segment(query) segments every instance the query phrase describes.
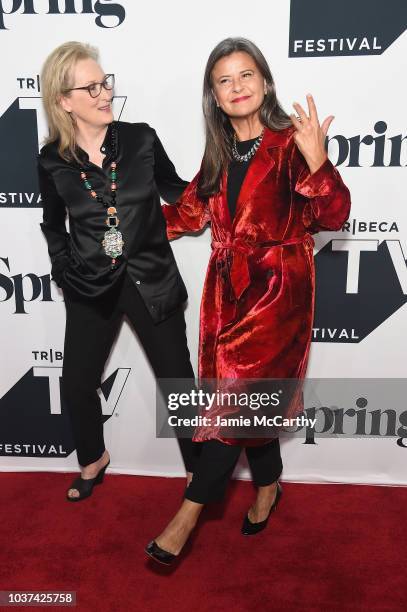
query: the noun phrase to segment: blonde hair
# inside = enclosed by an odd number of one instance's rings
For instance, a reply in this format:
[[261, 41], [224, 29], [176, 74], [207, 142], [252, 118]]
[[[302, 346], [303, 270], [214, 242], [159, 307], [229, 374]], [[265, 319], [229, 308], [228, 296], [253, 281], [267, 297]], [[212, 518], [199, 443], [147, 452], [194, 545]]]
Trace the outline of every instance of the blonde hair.
[[73, 86], [72, 77], [74, 68], [77, 62], [84, 59], [93, 59], [98, 62], [99, 55], [98, 50], [90, 45], [74, 41], [70, 41], [59, 46], [46, 58], [41, 74], [41, 83], [43, 102], [48, 122], [49, 133], [44, 143], [58, 142], [58, 151], [61, 157], [67, 161], [74, 159], [79, 161], [75, 152], [76, 146], [75, 126], [74, 121], [69, 112], [65, 111], [60, 103], [60, 95], [70, 95], [63, 93]]

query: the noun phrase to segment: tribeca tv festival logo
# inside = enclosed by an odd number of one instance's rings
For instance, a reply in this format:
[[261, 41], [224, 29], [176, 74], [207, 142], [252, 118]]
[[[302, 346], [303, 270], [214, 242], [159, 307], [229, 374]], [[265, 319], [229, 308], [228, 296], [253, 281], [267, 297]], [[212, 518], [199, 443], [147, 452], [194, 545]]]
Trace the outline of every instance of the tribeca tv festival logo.
[[289, 57], [312, 57], [368, 55], [382, 55], [407, 28], [407, 0], [291, 0], [290, 19]]
[[[0, 399], [0, 456], [41, 457], [68, 457], [75, 449], [68, 412], [61, 395], [61, 382], [63, 354], [58, 349], [32, 350], [34, 364]], [[117, 368], [102, 384], [98, 391], [102, 406], [103, 422], [107, 421], [114, 415], [119, 416], [118, 407], [122, 393], [130, 372], [130, 368]]]
[[315, 256], [316, 280], [315, 311], [312, 340], [316, 342], [334, 342], [359, 343], [392, 315], [407, 302], [407, 260], [403, 248], [405, 241], [400, 241], [398, 222], [393, 219], [362, 219], [350, 218], [341, 229], [343, 237], [329, 241]]
[[[37, 172], [37, 156], [41, 144], [40, 135], [48, 133], [40, 95], [33, 95], [33, 93], [40, 93], [40, 84], [39, 75], [33, 77], [25, 76], [16, 77], [19, 89], [22, 90], [22, 95], [14, 100], [11, 104], [0, 116], [0, 208], [41, 208], [41, 197], [39, 191]], [[113, 100], [113, 107], [115, 118], [120, 119], [128, 96], [114, 96]]]
[[120, 4], [111, 0], [0, 0], [0, 30], [5, 30], [9, 29], [7, 16], [16, 14], [23, 15], [36, 15], [40, 14], [55, 15], [75, 15], [96, 14], [95, 24], [102, 28], [113, 28], [122, 24], [125, 18], [125, 8]]

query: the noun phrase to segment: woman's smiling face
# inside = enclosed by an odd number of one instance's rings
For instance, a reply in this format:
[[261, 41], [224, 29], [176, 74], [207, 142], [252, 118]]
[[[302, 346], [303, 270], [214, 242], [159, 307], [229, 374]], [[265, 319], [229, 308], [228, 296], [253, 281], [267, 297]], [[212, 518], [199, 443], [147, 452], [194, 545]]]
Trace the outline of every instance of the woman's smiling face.
[[[107, 90], [102, 86], [99, 96], [92, 98], [87, 90], [77, 90], [69, 92], [69, 94], [61, 96], [60, 102], [66, 112], [70, 112], [78, 124], [82, 123], [96, 127], [106, 126], [113, 121], [112, 102], [113, 94], [113, 90]], [[72, 75], [72, 87], [81, 87], [104, 81], [105, 74], [100, 66], [95, 60], [89, 58], [78, 61], [75, 66]]]
[[239, 51], [222, 58], [217, 61], [212, 71], [212, 80], [213, 92], [218, 105], [230, 118], [242, 118], [255, 114], [259, 109], [263, 102], [266, 87], [265, 80], [252, 57], [248, 53]]

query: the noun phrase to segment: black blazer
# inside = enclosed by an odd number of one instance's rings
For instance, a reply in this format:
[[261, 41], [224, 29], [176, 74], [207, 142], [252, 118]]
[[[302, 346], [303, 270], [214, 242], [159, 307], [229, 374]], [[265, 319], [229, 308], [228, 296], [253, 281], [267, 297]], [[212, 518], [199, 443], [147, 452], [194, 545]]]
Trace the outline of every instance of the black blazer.
[[[143, 123], [115, 122], [109, 125], [101, 151], [106, 153], [102, 168], [90, 162], [87, 153], [78, 147], [78, 153], [94, 190], [110, 202], [110, 181], [108, 177], [111, 161], [117, 160], [117, 192], [116, 207], [124, 242], [123, 255], [119, 257], [117, 269], [111, 271], [111, 260], [104, 252], [102, 242], [106, 229], [106, 209], [103, 204], [93, 199], [83, 185], [80, 175], [80, 166], [77, 162], [68, 163], [59, 156], [56, 143], [47, 144], [42, 148], [38, 157], [38, 171], [43, 210], [42, 230], [46, 238], [52, 265], [52, 277], [59, 286], [70, 294], [89, 299], [104, 295], [116, 285], [126, 270], [136, 285], [154, 321], [159, 323], [186, 300], [188, 296], [167, 237], [165, 220], [161, 210], [160, 195], [168, 203], [175, 203], [188, 184], [178, 176], [154, 129]], [[69, 234], [66, 230], [65, 222], [67, 211], [69, 219]], [[111, 136], [114, 124], [117, 136], [116, 142]]]

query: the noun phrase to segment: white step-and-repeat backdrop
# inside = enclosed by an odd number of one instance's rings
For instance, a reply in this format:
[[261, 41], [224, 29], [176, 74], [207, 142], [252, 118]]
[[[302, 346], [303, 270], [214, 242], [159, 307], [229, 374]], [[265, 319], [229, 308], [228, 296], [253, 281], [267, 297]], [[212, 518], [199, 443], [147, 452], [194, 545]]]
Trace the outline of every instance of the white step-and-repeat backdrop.
[[[147, 121], [158, 133], [181, 176], [190, 179], [198, 170], [203, 150], [201, 92], [204, 67], [211, 49], [226, 36], [243, 36], [253, 40], [268, 57], [281, 103], [291, 113], [293, 100], [305, 104], [306, 92], [314, 94], [321, 117], [336, 115], [329, 134], [329, 154], [352, 192], [351, 219], [339, 232], [316, 235], [317, 296], [313, 341], [308, 376], [316, 378], [405, 378], [407, 371], [407, 302], [406, 101], [406, 0], [282, 0], [275, 2], [232, 0], [209, 0], [199, 5], [183, 0], [147, 2], [128, 0], [0, 0], [0, 54], [2, 58], [0, 98], [0, 373], [0, 470], [71, 470], [77, 466], [67, 415], [61, 406], [60, 386], [65, 317], [62, 296], [51, 280], [46, 244], [39, 227], [42, 214], [35, 171], [36, 153], [46, 133], [38, 76], [46, 55], [67, 39], [88, 42], [99, 47], [104, 71], [116, 73], [116, 117], [129, 122]], [[106, 443], [112, 455], [112, 472], [175, 476], [183, 473], [176, 440], [155, 438], [154, 378], [132, 330], [124, 323], [106, 367], [101, 395], [105, 417]], [[301, 436], [283, 441], [284, 479], [300, 481], [380, 483], [407, 483], [407, 448], [401, 412], [399, 435], [372, 436], [368, 426], [363, 436], [306, 440]], [[189, 343], [196, 370], [199, 304], [210, 247], [210, 229], [198, 237], [185, 237], [171, 244], [190, 295], [186, 313]], [[243, 458], [234, 475], [249, 477]]]

